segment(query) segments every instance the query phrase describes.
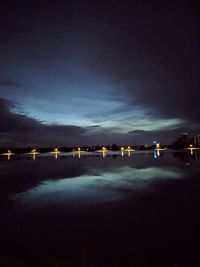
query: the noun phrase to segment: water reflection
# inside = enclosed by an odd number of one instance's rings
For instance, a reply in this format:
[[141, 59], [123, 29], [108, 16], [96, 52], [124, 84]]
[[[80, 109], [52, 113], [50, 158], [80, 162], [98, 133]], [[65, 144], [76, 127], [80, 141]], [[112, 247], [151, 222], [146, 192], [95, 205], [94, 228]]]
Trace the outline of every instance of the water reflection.
[[155, 151], [153, 152], [154, 156], [154, 159], [158, 159], [157, 158], [159, 155], [158, 156], [157, 151]]
[[[169, 178], [169, 175], [165, 175], [168, 171], [173, 172], [175, 179], [178, 173], [181, 178], [182, 176], [182, 165], [196, 167], [192, 163], [200, 161], [200, 155], [198, 151], [194, 151], [193, 156], [188, 152], [162, 152], [158, 155], [157, 151], [143, 152], [134, 152], [134, 156], [130, 157], [130, 155], [126, 152], [122, 158], [120, 150], [120, 153], [85, 153], [81, 155], [79, 153], [71, 154], [70, 153], [57, 157], [57, 153], [53, 153], [57, 160], [56, 161], [48, 154], [40, 154], [35, 162], [35, 155], [25, 155], [19, 156], [15, 155], [12, 159], [6, 162], [4, 156], [0, 157], [0, 176], [1, 180], [0, 195], [0, 199], [11, 196], [13, 194], [27, 191], [32, 188], [36, 188], [39, 184], [50, 179], [55, 180], [74, 178], [78, 179], [77, 182], [73, 180], [75, 184], [79, 181], [81, 185], [83, 181], [79, 179], [84, 176], [85, 182], [89, 181], [96, 184], [96, 178], [101, 178], [101, 182], [97, 185], [103, 186], [104, 182], [109, 182], [109, 188], [115, 184], [118, 185], [119, 179], [119, 175], [121, 176], [120, 185], [126, 186], [124, 185], [127, 180], [127, 175], [131, 177], [132, 187], [129, 188], [139, 188], [147, 186], [154, 178], [158, 178], [158, 172], [161, 180], [164, 177]], [[148, 175], [152, 175], [149, 180], [145, 179]], [[85, 183], [83, 187], [86, 193]], [[180, 165], [178, 162], [176, 159], [180, 160]], [[112, 176], [112, 181], [108, 178]], [[33, 161], [30, 160], [32, 157]]]
[[105, 158], [106, 157], [106, 153], [108, 152], [104, 151], [102, 153], [102, 157]]
[[48, 180], [33, 189], [29, 190], [24, 194], [16, 195], [15, 199], [23, 197], [23, 202], [28, 202], [33, 201], [35, 206], [37, 201], [39, 205], [44, 202], [47, 205], [54, 203], [66, 201], [74, 202], [74, 201], [79, 203], [78, 205], [88, 204], [96, 202], [97, 203], [108, 202], [118, 200], [124, 197], [124, 190], [128, 191], [137, 190], [146, 190], [151, 183], [156, 180], [160, 181], [162, 179], [175, 179], [184, 177], [184, 173], [176, 168], [169, 168], [152, 167], [140, 169], [127, 166], [122, 166], [124, 167], [112, 168], [106, 171], [99, 169], [91, 169], [86, 171], [92, 174], [78, 176], [75, 178], [65, 178], [57, 180]]
[[[74, 158], [72, 153], [63, 153], [55, 160], [51, 154], [40, 154], [36, 160], [32, 160], [32, 155], [14, 156], [10, 162], [1, 158], [0, 165], [0, 246], [0, 264], [5, 254], [10, 258], [17, 256], [17, 263], [24, 259], [26, 253], [28, 259], [35, 259], [35, 266], [50, 266], [48, 262], [55, 262], [55, 266], [83, 266], [82, 262], [78, 265], [75, 259], [82, 258], [82, 254], [86, 251], [91, 263], [85, 266], [148, 266], [148, 264], [138, 265], [144, 257], [155, 260], [159, 259], [163, 262], [169, 262], [172, 267], [171, 260], [175, 257], [182, 260], [183, 254], [192, 255], [192, 261], [195, 257], [195, 248], [194, 239], [199, 231], [199, 220], [197, 210], [199, 210], [200, 166], [199, 154], [195, 152], [193, 156], [188, 152], [162, 152], [158, 155], [152, 151], [148, 152], [134, 152], [131, 157], [126, 152], [122, 158], [120, 150], [119, 153], [108, 152], [105, 158], [99, 153], [83, 153], [79, 159], [78, 152]], [[99, 263], [101, 259], [111, 260], [108, 265], [103, 261]], [[166, 250], [169, 254], [163, 260]], [[44, 262], [48, 260], [47, 265], [37, 263]], [[19, 266], [33, 266], [27, 263]], [[57, 263], [64, 258], [64, 263]], [[96, 260], [97, 265], [93, 264], [92, 260]], [[131, 265], [125, 264], [130, 260]], [[161, 264], [153, 266], [164, 266]]]
[[200, 161], [200, 154], [199, 150], [195, 150], [191, 152], [191, 151], [188, 150], [187, 152], [182, 151], [176, 152], [178, 151], [174, 152], [173, 151], [173, 155], [174, 157], [179, 159], [187, 165], [189, 165], [193, 162], [196, 161]]

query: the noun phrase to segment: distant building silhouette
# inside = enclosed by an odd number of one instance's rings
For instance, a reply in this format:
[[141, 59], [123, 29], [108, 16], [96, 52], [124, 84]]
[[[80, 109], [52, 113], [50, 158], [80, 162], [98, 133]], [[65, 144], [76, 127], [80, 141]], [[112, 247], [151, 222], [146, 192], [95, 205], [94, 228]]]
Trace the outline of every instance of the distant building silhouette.
[[191, 143], [191, 139], [188, 133], [186, 132], [185, 132], [180, 135], [182, 136], [180, 136], [173, 142], [173, 146], [177, 148], [182, 148], [186, 147]]
[[200, 146], [200, 135], [198, 135], [194, 137], [194, 145], [196, 146]]
[[189, 144], [189, 134], [185, 132], [184, 134], [183, 132], [180, 138], [182, 142], [182, 143], [187, 144], [185, 145]]
[[200, 147], [200, 135], [192, 136], [188, 133], [184, 132], [186, 133], [183, 133], [173, 142], [172, 147], [177, 148], [186, 148], [190, 146], [191, 145], [195, 146], [196, 147]]

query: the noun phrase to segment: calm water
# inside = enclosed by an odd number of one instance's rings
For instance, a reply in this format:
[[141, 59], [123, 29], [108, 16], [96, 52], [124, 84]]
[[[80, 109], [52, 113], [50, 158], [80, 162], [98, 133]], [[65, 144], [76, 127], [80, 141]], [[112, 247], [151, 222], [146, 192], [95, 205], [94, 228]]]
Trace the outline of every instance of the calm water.
[[114, 153], [106, 156], [91, 154], [81, 154], [81, 157], [74, 157], [70, 154], [59, 155], [57, 159], [49, 155], [37, 155], [35, 160], [29, 156], [12, 156], [10, 160], [0, 156], [0, 266], [44, 266], [96, 266], [100, 267], [117, 266], [200, 266], [200, 155], [195, 150], [192, 155], [188, 152], [165, 152], [158, 156], [152, 152], [133, 152], [130, 156]]

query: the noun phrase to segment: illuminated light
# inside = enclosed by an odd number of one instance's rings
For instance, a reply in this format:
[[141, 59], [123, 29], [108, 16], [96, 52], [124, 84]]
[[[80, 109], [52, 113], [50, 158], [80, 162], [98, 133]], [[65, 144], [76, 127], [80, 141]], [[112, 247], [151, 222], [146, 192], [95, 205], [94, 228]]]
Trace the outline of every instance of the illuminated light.
[[160, 149], [160, 144], [158, 142], [156, 145], [156, 149]]
[[51, 152], [49, 152], [55, 154], [62, 153], [57, 149], [59, 148], [53, 148], [55, 149]]
[[13, 152], [9, 149], [8, 149], [7, 153], [2, 153], [2, 155], [7, 156], [7, 159], [10, 160], [12, 155], [16, 154], [15, 153], [11, 153]]
[[81, 150], [80, 146], [79, 148], [78, 146], [77, 150], [73, 149], [73, 153], [77, 154], [78, 153], [79, 154], [85, 151]]
[[155, 149], [154, 152], [154, 159], [157, 159], [160, 155], [160, 150], [163, 150], [161, 149]]
[[80, 158], [81, 157], [81, 153], [85, 152], [82, 150], [81, 149], [79, 146], [77, 149], [73, 149], [73, 157], [79, 156], [77, 157]]
[[58, 149], [59, 148], [54, 148], [54, 151], [50, 152], [50, 153], [54, 154], [54, 158], [57, 159], [58, 158], [58, 154], [61, 153]]
[[106, 151], [103, 151], [102, 155], [104, 159], [106, 156]]
[[124, 151], [124, 147], [121, 147], [121, 151]]
[[97, 152], [103, 153], [103, 154], [108, 152], [109, 150], [104, 146], [103, 145], [102, 149], [94, 151]]
[[124, 151], [130, 152], [135, 150], [130, 147], [132, 146], [128, 146], [125, 150], [124, 148]]
[[128, 155], [130, 158], [131, 154], [130, 149], [128, 152]]
[[194, 150], [199, 150], [200, 148], [193, 147], [193, 144], [190, 144], [188, 148], [185, 149], [189, 150], [191, 155], [193, 155], [194, 154]]
[[104, 159], [106, 157], [106, 153], [107, 151], [106, 147], [103, 146], [102, 149], [102, 155]]
[[36, 149], [32, 149], [30, 153], [28, 154], [39, 154], [39, 151], [38, 153]]
[[32, 155], [32, 159], [35, 160], [36, 158], [36, 154], [39, 154], [39, 151], [38, 153], [36, 149], [32, 149], [31, 152], [27, 153]]
[[12, 153], [10, 149], [9, 149], [7, 153], [3, 153], [3, 155], [7, 155], [7, 159], [10, 160], [12, 155], [14, 155], [14, 153]]
[[[9, 149], [7, 153], [7, 154], [12, 155], [14, 155], [14, 153], [11, 153], [13, 152]], [[6, 153], [5, 152], [5, 154], [6, 154]]]
[[160, 155], [160, 151], [166, 150], [166, 148], [161, 148], [160, 143], [156, 143], [156, 148], [153, 150], [156, 151], [157, 155], [158, 158]]

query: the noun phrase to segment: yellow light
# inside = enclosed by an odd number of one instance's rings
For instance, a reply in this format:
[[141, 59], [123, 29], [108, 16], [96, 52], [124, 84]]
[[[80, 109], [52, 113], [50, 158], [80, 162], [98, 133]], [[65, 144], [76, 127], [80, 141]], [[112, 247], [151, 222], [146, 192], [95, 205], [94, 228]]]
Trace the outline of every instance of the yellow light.
[[124, 147], [121, 147], [121, 151], [124, 151]]
[[58, 149], [56, 148], [55, 147], [54, 152], [58, 152]]
[[80, 149], [82, 148], [78, 147], [78, 151], [82, 150]]
[[191, 143], [190, 145], [191, 149], [193, 146]]
[[105, 151], [106, 151], [106, 147], [102, 147], [102, 150]]
[[106, 156], [106, 152], [104, 150], [102, 154], [103, 158], [107, 157]]
[[10, 156], [14, 155], [14, 153], [12, 153], [12, 151], [10, 149], [6, 152], [8, 153], [2, 153], [2, 155], [4, 155], [8, 157], [8, 160], [10, 160]]
[[156, 149], [159, 149], [160, 148], [160, 144], [158, 142], [156, 145]]

